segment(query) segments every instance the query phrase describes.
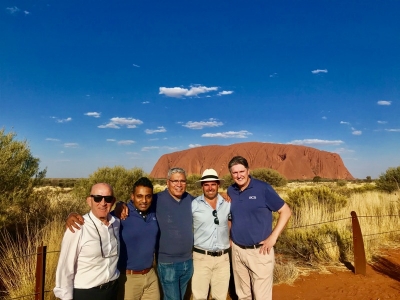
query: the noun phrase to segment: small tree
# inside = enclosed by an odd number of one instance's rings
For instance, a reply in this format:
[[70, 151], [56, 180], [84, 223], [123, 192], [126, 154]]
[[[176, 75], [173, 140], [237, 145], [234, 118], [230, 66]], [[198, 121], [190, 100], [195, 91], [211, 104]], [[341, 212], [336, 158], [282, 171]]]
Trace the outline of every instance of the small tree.
[[106, 167], [100, 168], [89, 176], [89, 178], [80, 179], [75, 185], [73, 191], [76, 197], [80, 199], [84, 199], [89, 195], [91, 187], [93, 184], [102, 182], [110, 184], [114, 190], [114, 194], [117, 200], [125, 201], [129, 199], [132, 189], [134, 182], [140, 178], [147, 175], [143, 170], [139, 168], [135, 168], [128, 170], [121, 166], [117, 166], [113, 167]]
[[316, 176], [313, 178], [313, 182], [317, 183], [322, 181], [322, 178], [320, 176]]
[[372, 180], [371, 176], [366, 176], [366, 180], [364, 180], [368, 183], [371, 183], [372, 181]]
[[400, 191], [400, 166], [396, 168], [390, 167], [392, 168], [387, 169], [385, 173], [382, 173], [376, 181], [376, 185], [379, 190], [385, 191], [390, 193], [394, 191]]
[[284, 186], [287, 185], [287, 179], [277, 171], [272, 169], [263, 168], [259, 168], [252, 171], [251, 170], [251, 175], [255, 178], [263, 181], [268, 183], [273, 186], [278, 187]]
[[33, 191], [34, 187], [40, 185], [46, 174], [46, 169], [40, 171], [39, 166], [40, 160], [32, 155], [26, 141], [19, 141], [15, 140], [16, 135], [13, 131], [6, 134], [4, 129], [0, 129], [0, 224], [7, 225], [6, 223], [10, 223], [18, 221], [18, 215], [22, 212], [29, 212], [32, 203]]

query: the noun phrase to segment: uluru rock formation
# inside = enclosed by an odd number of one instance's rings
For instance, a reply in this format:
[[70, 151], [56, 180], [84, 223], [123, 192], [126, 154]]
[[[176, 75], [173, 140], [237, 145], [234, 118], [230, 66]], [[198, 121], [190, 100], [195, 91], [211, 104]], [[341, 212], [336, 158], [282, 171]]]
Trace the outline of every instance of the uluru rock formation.
[[220, 177], [230, 173], [227, 166], [232, 157], [239, 155], [245, 157], [248, 161], [250, 169], [264, 168], [268, 168], [276, 170], [290, 180], [301, 179], [313, 179], [316, 175], [322, 178], [337, 179], [345, 179], [350, 180], [354, 178], [346, 168], [341, 158], [338, 154], [320, 150], [305, 146], [256, 142], [248, 142], [229, 145], [228, 146], [214, 145], [204, 146], [166, 154], [160, 157], [150, 174], [154, 178], [166, 178], [168, 170], [173, 167], [180, 167], [186, 170], [187, 174], [201, 174], [206, 168], [214, 168], [218, 173]]

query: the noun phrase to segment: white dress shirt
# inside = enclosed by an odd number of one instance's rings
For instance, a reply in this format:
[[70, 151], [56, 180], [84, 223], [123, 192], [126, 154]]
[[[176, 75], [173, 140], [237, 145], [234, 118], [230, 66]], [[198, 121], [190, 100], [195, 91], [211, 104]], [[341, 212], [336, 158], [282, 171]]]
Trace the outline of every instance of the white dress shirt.
[[[73, 299], [73, 288], [85, 289], [92, 288], [116, 279], [120, 276], [117, 267], [119, 248], [119, 238], [120, 220], [110, 215], [109, 216], [109, 225], [107, 226], [97, 218], [91, 212], [83, 216], [85, 221], [81, 228], [74, 233], [67, 229], [63, 237], [59, 259], [56, 274], [56, 286], [54, 289], [55, 296], [61, 299]], [[99, 245], [101, 240], [102, 248]]]

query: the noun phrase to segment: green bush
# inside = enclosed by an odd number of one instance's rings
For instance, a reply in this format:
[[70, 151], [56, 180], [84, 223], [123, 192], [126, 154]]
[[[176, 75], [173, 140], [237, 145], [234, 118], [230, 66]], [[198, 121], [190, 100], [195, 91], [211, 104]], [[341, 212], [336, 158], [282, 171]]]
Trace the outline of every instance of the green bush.
[[397, 191], [395, 190], [400, 191], [400, 166], [396, 168], [391, 168], [387, 169], [385, 173], [382, 173], [376, 181], [376, 187], [380, 190], [391, 193], [392, 192]]
[[266, 182], [275, 187], [279, 187], [288, 185], [287, 184], [287, 179], [277, 171], [272, 169], [263, 168], [259, 168], [251, 171], [251, 176], [262, 181]]
[[89, 178], [79, 179], [75, 184], [73, 191], [74, 195], [79, 199], [83, 199], [87, 197], [90, 193], [91, 186], [97, 183], [101, 183], [102, 182], [110, 184], [114, 190], [114, 194], [117, 200], [127, 201], [130, 197], [130, 196], [134, 182], [140, 178], [148, 175], [140, 168], [135, 168], [128, 170], [121, 166], [115, 166], [113, 167], [106, 167], [100, 168], [89, 176]]
[[347, 197], [333, 190], [327, 186], [321, 186], [301, 188], [295, 189], [287, 192], [287, 201], [292, 209], [292, 210], [295, 215], [302, 207], [306, 206], [310, 206], [319, 204], [327, 207], [328, 211], [333, 212], [344, 207], [347, 203]]
[[317, 182], [315, 183], [320, 182], [322, 181], [322, 178], [319, 176], [315, 176], [313, 179], [313, 182]]
[[196, 197], [202, 194], [202, 189], [200, 184], [196, 182], [199, 181], [201, 179], [201, 175], [197, 174], [190, 174], [192, 175], [188, 175], [186, 179], [187, 180], [186, 189], [187, 192]]
[[28, 145], [26, 141], [19, 141], [15, 140], [16, 134], [12, 132], [6, 134], [4, 129], [0, 129], [0, 228], [16, 222], [25, 222], [23, 212], [31, 210], [33, 193], [35, 187], [40, 185], [46, 174], [46, 169], [39, 171], [39, 159], [32, 156]]
[[347, 181], [345, 180], [339, 179], [337, 182], [337, 186], [343, 187], [347, 185]]
[[224, 180], [221, 184], [221, 188], [225, 189], [226, 190], [230, 185], [234, 184], [234, 181], [231, 175], [229, 174], [227, 174], [222, 177], [223, 181]]

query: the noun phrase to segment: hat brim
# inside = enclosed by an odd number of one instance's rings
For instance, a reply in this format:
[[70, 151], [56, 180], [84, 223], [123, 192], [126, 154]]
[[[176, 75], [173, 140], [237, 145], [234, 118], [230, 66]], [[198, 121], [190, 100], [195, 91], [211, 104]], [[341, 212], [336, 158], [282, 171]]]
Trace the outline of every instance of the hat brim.
[[225, 180], [223, 179], [208, 178], [206, 179], [196, 181], [197, 184], [201, 185], [202, 182], [208, 182], [217, 181], [222, 182]]

